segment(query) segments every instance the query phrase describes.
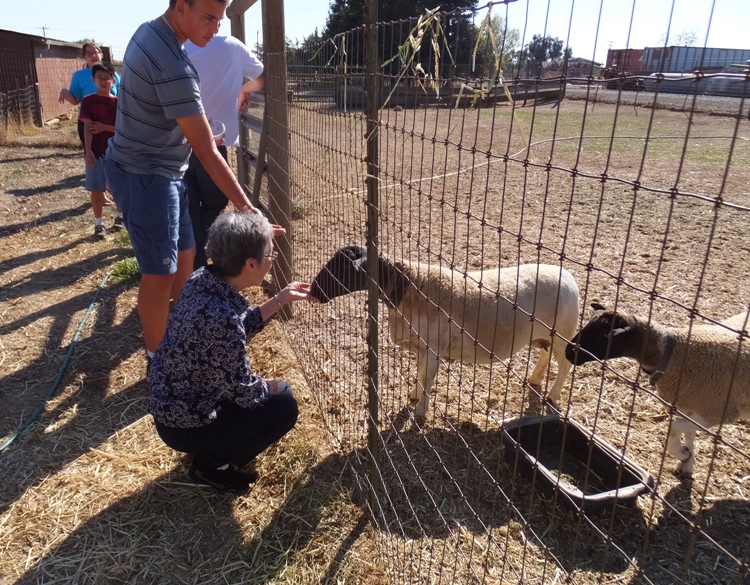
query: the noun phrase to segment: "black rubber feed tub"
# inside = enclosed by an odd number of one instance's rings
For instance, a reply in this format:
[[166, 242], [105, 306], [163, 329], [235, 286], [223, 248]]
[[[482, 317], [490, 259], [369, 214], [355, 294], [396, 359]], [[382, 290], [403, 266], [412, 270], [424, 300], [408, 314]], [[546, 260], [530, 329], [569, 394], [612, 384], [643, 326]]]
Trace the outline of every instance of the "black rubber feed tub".
[[503, 423], [501, 430], [505, 458], [511, 466], [516, 466], [529, 479], [536, 480], [536, 485], [551, 498], [558, 491], [558, 501], [574, 510], [582, 510], [589, 515], [612, 509], [615, 505], [634, 506], [638, 496], [651, 490], [654, 484], [653, 479], [649, 473], [610, 445], [570, 419], [565, 420], [558, 415], [543, 416], [526, 417]]

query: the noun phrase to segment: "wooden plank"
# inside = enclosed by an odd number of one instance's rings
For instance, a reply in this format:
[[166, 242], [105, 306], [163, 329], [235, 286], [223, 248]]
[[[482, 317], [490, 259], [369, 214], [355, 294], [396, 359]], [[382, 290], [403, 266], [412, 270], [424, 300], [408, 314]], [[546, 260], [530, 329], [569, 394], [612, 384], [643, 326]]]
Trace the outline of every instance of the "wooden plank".
[[228, 7], [226, 11], [227, 16], [230, 20], [234, 17], [244, 17], [244, 13], [258, 1], [256, 0], [233, 0]]

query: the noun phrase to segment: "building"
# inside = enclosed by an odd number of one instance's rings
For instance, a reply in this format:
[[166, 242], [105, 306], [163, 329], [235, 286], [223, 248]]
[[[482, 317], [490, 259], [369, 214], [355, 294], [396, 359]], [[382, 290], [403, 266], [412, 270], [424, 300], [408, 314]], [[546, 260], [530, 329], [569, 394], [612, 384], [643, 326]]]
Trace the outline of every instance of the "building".
[[[18, 32], [0, 29], [0, 124], [7, 126], [12, 121], [40, 125], [44, 122], [71, 110], [70, 103], [59, 104], [58, 99], [61, 88], [68, 87], [73, 72], [85, 65], [81, 50], [82, 45]], [[102, 47], [105, 59], [109, 59], [109, 48]]]
[[589, 78], [598, 78], [602, 70], [602, 64], [588, 59], [576, 57], [572, 57], [566, 60], [562, 59], [554, 60], [544, 63], [543, 68], [542, 76], [545, 80], [562, 76], [566, 77], [567, 83], [576, 84], [586, 84]]

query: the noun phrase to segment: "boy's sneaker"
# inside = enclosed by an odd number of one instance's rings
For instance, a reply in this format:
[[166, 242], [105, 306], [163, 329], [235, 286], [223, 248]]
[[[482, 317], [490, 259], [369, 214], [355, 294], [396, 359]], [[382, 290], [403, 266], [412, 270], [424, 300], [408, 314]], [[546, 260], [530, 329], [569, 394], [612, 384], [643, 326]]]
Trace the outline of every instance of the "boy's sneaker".
[[108, 232], [106, 228], [103, 224], [99, 224], [95, 226], [94, 235], [95, 237], [99, 239], [103, 239], [107, 236]]
[[119, 231], [125, 228], [124, 221], [122, 216], [116, 216], [114, 219], [114, 224], [113, 222], [112, 229], [118, 231]]
[[240, 471], [236, 466], [230, 463], [226, 468], [220, 469], [213, 468], [209, 465], [201, 464], [198, 457], [195, 457], [188, 473], [189, 478], [197, 483], [208, 485], [222, 492], [239, 493], [246, 491], [250, 485], [258, 480], [258, 474], [253, 470], [249, 470], [245, 472]]

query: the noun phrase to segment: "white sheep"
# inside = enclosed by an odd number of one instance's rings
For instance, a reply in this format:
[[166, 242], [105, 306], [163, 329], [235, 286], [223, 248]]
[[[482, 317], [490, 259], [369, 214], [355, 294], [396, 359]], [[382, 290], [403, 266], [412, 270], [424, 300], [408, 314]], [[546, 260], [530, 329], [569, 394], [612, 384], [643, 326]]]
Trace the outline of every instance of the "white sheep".
[[[379, 257], [379, 284], [382, 300], [387, 304], [390, 336], [392, 341], [417, 355], [418, 384], [410, 394], [417, 416], [424, 417], [428, 411], [430, 391], [437, 372], [440, 358], [458, 360], [468, 363], [489, 363], [494, 359], [506, 359], [518, 351], [530, 345], [541, 350], [541, 355], [529, 379], [530, 384], [540, 385], [553, 354], [558, 364], [558, 375], [549, 394], [550, 402], [558, 403], [563, 385], [572, 366], [565, 358], [565, 345], [575, 332], [579, 313], [579, 291], [573, 276], [559, 266], [532, 264], [464, 273], [446, 268], [405, 261], [395, 261]], [[310, 295], [323, 302], [354, 291], [365, 290], [368, 282], [366, 249], [359, 246], [348, 246], [337, 251], [312, 282]]]
[[692, 477], [695, 458], [694, 440], [697, 430], [735, 421], [750, 416], [750, 342], [746, 331], [741, 336], [740, 331], [747, 329], [748, 312], [738, 314], [718, 324], [695, 324], [690, 328], [672, 329], [642, 318], [611, 310], [594, 302], [595, 313], [567, 347], [565, 356], [574, 364], [579, 365], [595, 359], [601, 360], [625, 357], [638, 361], [660, 397], [679, 411], [670, 426], [667, 443], [667, 452], [679, 461], [676, 471], [684, 478]]

